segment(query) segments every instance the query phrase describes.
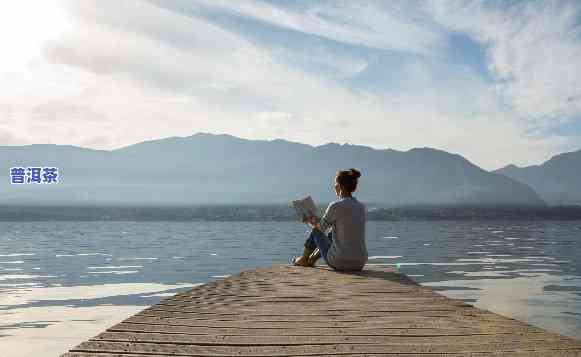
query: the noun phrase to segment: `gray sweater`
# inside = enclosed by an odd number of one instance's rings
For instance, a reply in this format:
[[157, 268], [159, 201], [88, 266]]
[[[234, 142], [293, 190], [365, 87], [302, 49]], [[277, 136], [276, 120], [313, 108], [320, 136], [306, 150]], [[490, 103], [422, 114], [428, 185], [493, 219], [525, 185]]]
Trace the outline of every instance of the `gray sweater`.
[[333, 236], [332, 244], [327, 254], [327, 260], [331, 266], [343, 270], [361, 270], [367, 261], [368, 257], [365, 240], [365, 226], [367, 215], [367, 210], [365, 206], [354, 197], [346, 197], [330, 203], [321, 219], [320, 228], [324, 232], [331, 228]]

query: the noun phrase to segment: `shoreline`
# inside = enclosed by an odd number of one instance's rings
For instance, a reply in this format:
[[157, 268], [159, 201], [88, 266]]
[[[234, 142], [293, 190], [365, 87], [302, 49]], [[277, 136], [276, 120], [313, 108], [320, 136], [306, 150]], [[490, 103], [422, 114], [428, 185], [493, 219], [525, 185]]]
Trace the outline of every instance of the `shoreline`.
[[[177, 221], [231, 221], [235, 222], [252, 221], [266, 221], [281, 222], [296, 221], [296, 215], [293, 207], [282, 205], [256, 205], [174, 206], [14, 206], [0, 205], [0, 221]], [[368, 221], [431, 221], [454, 220], [463, 221], [488, 220], [537, 220], [570, 221], [581, 220], [581, 206], [539, 207], [487, 207], [451, 206], [382, 208], [369, 205], [368, 210]], [[321, 212], [324, 207], [318, 207]]]

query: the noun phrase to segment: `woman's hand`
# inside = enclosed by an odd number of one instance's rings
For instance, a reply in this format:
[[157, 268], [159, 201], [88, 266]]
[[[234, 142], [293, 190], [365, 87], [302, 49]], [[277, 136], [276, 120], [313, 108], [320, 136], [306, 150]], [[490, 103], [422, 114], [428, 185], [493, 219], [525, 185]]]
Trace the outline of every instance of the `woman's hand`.
[[318, 217], [313, 215], [314, 216], [309, 217], [308, 222], [310, 224], [314, 227], [318, 227], [319, 222], [319, 218]]

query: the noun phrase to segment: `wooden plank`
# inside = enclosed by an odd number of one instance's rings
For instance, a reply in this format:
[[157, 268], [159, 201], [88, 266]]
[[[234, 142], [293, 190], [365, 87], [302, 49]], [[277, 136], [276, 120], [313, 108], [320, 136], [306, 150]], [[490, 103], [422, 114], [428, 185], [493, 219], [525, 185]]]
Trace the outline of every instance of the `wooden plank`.
[[[403, 356], [410, 357], [579, 357], [579, 353], [574, 351], [552, 350], [554, 351], [541, 351], [543, 352], [533, 351], [517, 352], [513, 351], [505, 352], [483, 352], [461, 353], [446, 353], [444, 354], [436, 352], [434, 353], [426, 352], [419, 354], [405, 354], [405, 355], [398, 353], [352, 353], [330, 354], [326, 354], [325, 357], [399, 357]], [[72, 352], [62, 356], [65, 357], [135, 357], [136, 354], [102, 353]], [[147, 357], [177, 356], [175, 355], [151, 354]], [[285, 355], [291, 357], [292, 355]]]
[[270, 321], [256, 321], [252, 320], [236, 321], [193, 320], [185, 318], [164, 318], [144, 316], [135, 316], [126, 320], [129, 322], [137, 322], [154, 323], [168, 325], [176, 325], [207, 328], [256, 329], [293, 328], [297, 329], [304, 328], [332, 329], [339, 328], [379, 328], [383, 326], [390, 329], [425, 329], [429, 327], [434, 327], [444, 330], [481, 331], [484, 329], [488, 331], [502, 331], [506, 330], [515, 331], [542, 332], [542, 329], [537, 328], [526, 325], [514, 325], [506, 324], [502, 325], [485, 323], [466, 325], [453, 324], [447, 321], [432, 321], [431, 325], [423, 323], [414, 323], [410, 322], [406, 323], [395, 323], [383, 320], [357, 321], [328, 321], [309, 322], [276, 320]]
[[[516, 324], [500, 320], [485, 320], [479, 321], [474, 319], [450, 318], [441, 321], [432, 317], [417, 316], [384, 316], [376, 317], [374, 316], [364, 317], [360, 315], [353, 315], [351, 316], [343, 316], [333, 317], [333, 322], [348, 323], [379, 323], [393, 327], [398, 326], [407, 326], [411, 327], [426, 326], [437, 326], [446, 325], [456, 327], [473, 327], [477, 326], [498, 327], [529, 326], [522, 324]], [[144, 322], [163, 323], [167, 324], [174, 323], [179, 324], [186, 320], [188, 322], [215, 323], [219, 322], [243, 324], [262, 323], [272, 323], [276, 322], [285, 323], [324, 324], [328, 323], [329, 318], [324, 316], [277, 316], [243, 316], [214, 318], [206, 316], [197, 316], [189, 318], [177, 315], [175, 316], [165, 316], [141, 314], [133, 316], [132, 322]]]
[[[211, 334], [236, 335], [273, 335], [281, 334], [310, 335], [314, 334], [319, 335], [332, 335], [336, 333], [348, 334], [352, 336], [359, 335], [381, 334], [394, 336], [403, 334], [399, 330], [406, 330], [405, 333], [412, 336], [412, 333], [425, 335], [432, 330], [434, 335], [439, 336], [443, 333], [449, 335], [456, 330], [459, 334], [468, 335], [467, 329], [455, 329], [451, 327], [441, 327], [437, 328], [426, 326], [414, 329], [397, 327], [390, 324], [374, 328], [370, 327], [360, 328], [336, 328], [332, 327], [318, 328], [307, 327], [293, 328], [251, 328], [246, 330], [238, 328], [216, 328], [198, 327], [187, 324], [169, 324], [161, 323], [157, 324], [149, 323], [135, 323], [123, 322], [112, 327], [106, 331], [165, 332], [174, 333]], [[516, 335], [525, 334], [529, 335], [538, 334], [547, 338], [552, 335], [541, 330], [533, 330], [529, 328], [517, 329], [505, 328], [503, 329], [485, 329], [484, 332], [472, 333], [472, 335], [509, 334]]]
[[394, 336], [468, 336], [495, 335], [506, 334], [519, 335], [524, 334], [529, 335], [536, 334], [545, 335], [541, 332], [532, 332], [526, 329], [519, 330], [513, 330], [508, 328], [500, 329], [488, 329], [484, 330], [474, 329], [417, 328], [391, 328], [387, 327], [375, 328], [336, 328], [332, 327], [320, 328], [307, 327], [295, 328], [222, 328], [215, 327], [213, 328], [198, 326], [179, 325], [173, 324], [168, 325], [164, 324], [157, 325], [145, 324], [131, 324], [131, 328], [112, 328], [107, 331], [136, 331], [141, 330], [158, 331], [163, 328], [166, 331], [181, 331], [193, 334], [204, 335], [247, 335], [256, 336], [279, 335], [334, 335], [339, 334], [351, 336], [373, 336], [377, 335]]
[[[70, 352], [63, 355], [63, 357], [135, 357], [137, 354], [112, 353], [108, 353], [74, 352]], [[339, 354], [328, 354], [324, 357], [396, 357], [401, 356], [401, 354], [383, 353], [375, 354], [347, 353], [343, 353]], [[405, 356], [408, 357], [429, 356], [434, 357], [471, 357], [471, 354], [443, 354], [437, 353], [433, 354], [428, 353], [420, 355], [414, 354], [409, 354]], [[177, 356], [175, 355], [153, 354], [149, 354], [148, 357]], [[571, 357], [571, 355], [563, 355], [559, 357]], [[478, 356], [491, 356], [489, 355], [483, 355], [479, 354]], [[289, 357], [293, 355], [285, 355]]]
[[[322, 355], [332, 353], [382, 353], [388, 351], [392, 353], [422, 353], [427, 352], [440, 353], [479, 352], [504, 351], [542, 351], [565, 350], [575, 348], [575, 343], [570, 341], [562, 341], [558, 347], [547, 347], [542, 341], [477, 344], [430, 344], [426, 345], [408, 344], [383, 344], [379, 343], [367, 344], [331, 344], [325, 345], [321, 344], [303, 345], [271, 345], [257, 344], [252, 346], [244, 345], [212, 345], [199, 341], [189, 344], [164, 343], [158, 342], [154, 343], [112, 342], [90, 341], [82, 343], [71, 351], [86, 352], [99, 352], [104, 351], [112, 353], [124, 353], [128, 352], [139, 353], [155, 353], [181, 355], [203, 355], [210, 356], [231, 355], [235, 354], [260, 356], [297, 355]], [[580, 353], [581, 348], [577, 348]]]
[[290, 265], [258, 269], [202, 285], [176, 295], [138, 313], [70, 351], [65, 357], [208, 356], [444, 356], [448, 357], [471, 356], [488, 356], [535, 357], [544, 356], [581, 357], [581, 342], [524, 323], [473, 307], [461, 301], [449, 299], [417, 284], [403, 275], [383, 272], [371, 269], [360, 273], [348, 274], [321, 268], [301, 268]]
[[[477, 340], [472, 336], [450, 336], [443, 340], [437, 336], [431, 337], [396, 336], [358, 336], [336, 335], [304, 335], [300, 336], [290, 335], [282, 335], [262, 336], [259, 342], [255, 336], [235, 335], [206, 335], [203, 340], [205, 344], [223, 345], [293, 345], [316, 344], [370, 344], [374, 343], [413, 344], [421, 345], [432, 344], [471, 344], [519, 342], [543, 342], [547, 345], [558, 347], [563, 340], [559, 335], [551, 338], [544, 335], [523, 335], [505, 334], [503, 335], [491, 335], [479, 336]], [[105, 332], [96, 337], [92, 341], [144, 342], [183, 343], [192, 343], [192, 335], [183, 333], [168, 333], [164, 330], [164, 333], [157, 333], [147, 332], [143, 333], [127, 332]]]
[[[375, 312], [379, 311], [384, 312], [399, 312], [397, 311], [408, 312], [445, 311], [458, 311], [464, 308], [446, 304], [435, 305], [409, 304], [405, 305], [401, 304], [395, 304], [391, 305], [387, 304], [378, 304], [369, 308], [355, 310], [358, 311], [371, 311]], [[185, 307], [179, 308], [160, 305], [150, 309], [144, 310], [148, 312], [156, 311], [161, 312], [167, 311], [168, 312], [197, 313], [199, 308], [196, 306]], [[334, 305], [332, 309], [325, 310], [324, 304], [316, 308], [310, 307], [302, 310], [309, 311], [353, 311], [350, 305], [346, 304], [340, 304]], [[280, 311], [280, 306], [269, 306], [267, 303], [263, 304], [244, 305], [247, 310], [251, 306], [262, 306], [261, 311]], [[283, 303], [288, 306], [293, 306], [295, 302], [293, 301], [287, 301]], [[302, 305], [306, 303], [298, 303]]]

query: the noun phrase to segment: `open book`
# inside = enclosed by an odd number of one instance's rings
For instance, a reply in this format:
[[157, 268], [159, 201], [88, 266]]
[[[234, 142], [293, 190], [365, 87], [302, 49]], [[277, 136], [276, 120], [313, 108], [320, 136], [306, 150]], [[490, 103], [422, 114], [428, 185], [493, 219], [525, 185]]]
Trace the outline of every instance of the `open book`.
[[303, 223], [308, 221], [312, 217], [317, 217], [317, 210], [313, 200], [310, 196], [308, 196], [302, 199], [293, 201], [292, 203], [295, 210], [297, 214], [298, 219]]

